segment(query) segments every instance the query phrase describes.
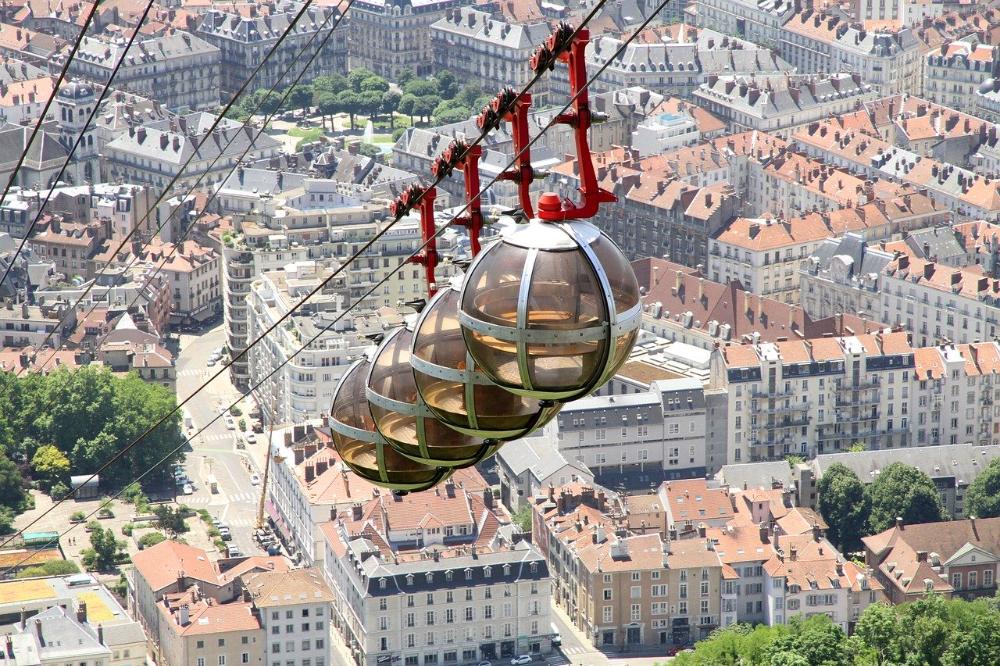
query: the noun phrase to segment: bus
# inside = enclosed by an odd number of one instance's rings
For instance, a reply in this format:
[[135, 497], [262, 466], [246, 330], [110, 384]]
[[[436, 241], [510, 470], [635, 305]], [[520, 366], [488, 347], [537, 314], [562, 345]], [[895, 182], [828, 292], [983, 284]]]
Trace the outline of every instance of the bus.
[[219, 492], [217, 479], [213, 474], [209, 474], [206, 480], [211, 493], [216, 494]]

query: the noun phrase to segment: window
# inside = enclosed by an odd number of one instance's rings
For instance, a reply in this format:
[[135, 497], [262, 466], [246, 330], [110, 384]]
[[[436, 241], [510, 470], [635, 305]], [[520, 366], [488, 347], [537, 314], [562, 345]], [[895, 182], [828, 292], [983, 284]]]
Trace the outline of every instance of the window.
[[203, 657], [198, 657], [196, 661], [196, 666], [205, 666], [205, 658]]
[[993, 587], [993, 570], [988, 569], [983, 572], [983, 587]]
[[226, 655], [219, 655], [218, 658], [218, 666], [225, 666], [226, 662]]
[[311, 642], [309, 639], [305, 639], [301, 641], [301, 648], [303, 651], [307, 651], [311, 650]]
[[241, 663], [244, 664], [248, 664], [250, 660], [250, 656], [248, 652], [243, 652], [241, 655]]
[[612, 595], [612, 589], [607, 588], [603, 590], [603, 599], [606, 600], [612, 600], [613, 596]]
[[[271, 643], [271, 650], [272, 654], [276, 654], [280, 653], [280, 643]], [[199, 666], [203, 666], [203, 664], [199, 664]]]
[[602, 609], [602, 622], [606, 624], [613, 622], [613, 606], [604, 606]]
[[204, 641], [202, 640], [198, 640], [196, 643], [196, 648], [199, 649], [203, 649], [204, 647]]

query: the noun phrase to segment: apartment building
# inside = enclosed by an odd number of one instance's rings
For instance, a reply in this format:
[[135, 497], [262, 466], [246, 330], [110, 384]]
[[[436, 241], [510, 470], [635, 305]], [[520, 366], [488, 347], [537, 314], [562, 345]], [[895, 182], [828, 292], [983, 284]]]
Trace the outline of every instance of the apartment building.
[[107, 257], [109, 265], [126, 265], [133, 259], [153, 271], [164, 275], [172, 293], [172, 304], [170, 314], [170, 323], [176, 325], [186, 325], [211, 319], [222, 311], [222, 291], [220, 286], [222, 261], [217, 251], [191, 240], [185, 240], [178, 244], [162, 242], [158, 238], [141, 247], [141, 251], [136, 257], [129, 252], [117, 257]]
[[1000, 183], [974, 171], [936, 160], [893, 145], [866, 132], [854, 131], [843, 126], [843, 119], [832, 119], [822, 122], [815, 122], [794, 132], [793, 139], [807, 154], [874, 180], [886, 179], [926, 190], [928, 195], [944, 208], [952, 211], [960, 221], [972, 219], [996, 220], [1000, 209], [1000, 197], [997, 193]]
[[713, 386], [727, 388], [729, 397], [730, 462], [769, 460], [792, 453], [809, 456], [842, 451], [854, 443], [863, 443], [866, 449], [887, 449], [912, 446], [970, 443], [981, 445], [996, 442], [999, 430], [992, 375], [998, 353], [995, 343], [911, 347], [906, 332], [898, 331], [834, 338], [725, 347], [715, 357]]
[[802, 479], [802, 493], [804, 497], [812, 496], [811, 505], [816, 508], [816, 488], [825, 471], [835, 464], [841, 464], [851, 469], [864, 484], [872, 483], [881, 471], [893, 463], [900, 463], [919, 469], [930, 477], [939, 491], [942, 505], [947, 513], [954, 519], [965, 518], [964, 499], [968, 488], [978, 475], [987, 468], [992, 460], [1000, 455], [1000, 450], [990, 444], [981, 446], [964, 443], [953, 445], [921, 446], [910, 448], [820, 455], [808, 463], [810, 474]]
[[269, 571], [245, 574], [243, 581], [269, 646], [264, 649], [265, 658], [263, 663], [269, 666], [286, 666], [290, 663], [303, 666], [325, 666], [332, 664], [330, 644], [330, 623], [333, 595], [321, 571], [314, 568], [300, 568], [285, 572]]
[[752, 0], [701, 0], [693, 5], [696, 26], [713, 29], [736, 36], [740, 39], [774, 48], [780, 43], [782, 26], [797, 12], [795, 3], [784, 0], [769, 0], [763, 3], [759, 3]]
[[557, 442], [544, 431], [539, 433], [506, 443], [495, 456], [500, 484], [500, 501], [513, 514], [529, 504], [530, 499], [551, 485], [561, 486], [573, 481], [593, 483], [593, 474], [587, 466], [578, 460], [568, 460], [559, 450]]
[[34, 233], [27, 245], [39, 260], [53, 262], [56, 270], [67, 278], [78, 276], [87, 279], [93, 278], [96, 272], [95, 258], [105, 242], [111, 235], [111, 224], [109, 220], [89, 221], [65, 221], [61, 215], [46, 214], [38, 220]]
[[548, 566], [536, 548], [512, 525], [507, 512], [495, 504], [491, 490], [473, 493], [450, 480], [430, 491], [403, 496], [382, 492], [322, 525], [326, 551], [324, 569], [334, 595], [334, 623], [358, 663], [368, 666], [399, 661], [404, 664], [475, 664], [482, 660], [508, 659], [524, 653], [543, 658], [551, 651], [550, 604], [552, 593]]
[[997, 72], [998, 56], [996, 48], [986, 43], [974, 43], [963, 40], [943, 44], [927, 55], [924, 71], [924, 94], [929, 100], [975, 116], [976, 108], [976, 93], [985, 80], [994, 76]]
[[124, 62], [115, 75], [116, 87], [144, 97], [155, 99], [171, 110], [189, 110], [214, 109], [219, 105], [220, 67], [220, 50], [205, 40], [186, 32], [171, 29], [165, 34], [137, 40], [126, 54], [127, 40], [121, 34], [109, 40], [85, 36], [68, 70], [71, 74], [102, 85], [110, 79], [111, 73], [124, 57]]
[[861, 614], [869, 606], [886, 600], [883, 585], [862, 567], [850, 560], [846, 560], [816, 529], [813, 534], [792, 534], [776, 536], [774, 556], [764, 565], [764, 588], [766, 596], [767, 621], [770, 625], [781, 624], [796, 616], [805, 617], [821, 613], [826, 615], [846, 633], [852, 633]]
[[723, 612], [724, 581], [730, 574], [702, 531], [701, 538], [667, 541], [661, 533], [635, 534], [628, 531], [624, 503], [600, 487], [573, 483], [533, 497], [533, 536], [549, 562], [553, 578], [553, 598], [579, 630], [596, 646], [603, 649], [683, 645], [708, 635], [715, 628], [736, 622], [735, 612]]
[[584, 464], [593, 474], [598, 483], [610, 487], [647, 488], [666, 479], [704, 477], [706, 468], [706, 399], [703, 383], [694, 378], [653, 381], [644, 392], [587, 397], [565, 406], [548, 429], [554, 432], [559, 452], [568, 460]]
[[699, 105], [728, 122], [731, 129], [737, 132], [751, 130], [779, 132], [836, 114], [853, 111], [859, 103], [876, 97], [875, 90], [856, 73], [825, 73], [818, 75], [791, 75], [787, 72], [778, 76], [757, 76], [709, 74], [706, 81], [693, 91], [693, 98]]
[[214, 119], [209, 113], [198, 112], [156, 123], [150, 123], [136, 127], [130, 124], [127, 131], [105, 145], [101, 154], [101, 175], [106, 180], [151, 185], [162, 190], [174, 177], [181, 174], [181, 167], [187, 163], [181, 176], [175, 184], [175, 188], [191, 188], [197, 181], [200, 186], [209, 187], [226, 177], [237, 161], [249, 147], [244, 159], [258, 159], [278, 155], [281, 143], [266, 134], [256, 137], [256, 129], [225, 118], [209, 135], [209, 129]]
[[726, 124], [703, 108], [676, 97], [670, 97], [650, 112], [648, 116], [638, 123], [631, 137], [630, 146], [638, 151], [640, 158], [658, 154], [701, 142], [721, 135], [725, 132]]
[[932, 592], [948, 597], [973, 598], [995, 596], [997, 585], [997, 554], [1000, 550], [1000, 518], [970, 518], [960, 520], [908, 525], [898, 518], [896, 524], [883, 532], [863, 538], [866, 564], [874, 570], [876, 579], [884, 586], [889, 601], [894, 604], [917, 600]]
[[[229, 99], [249, 81], [248, 90], [270, 89], [297, 75], [300, 69], [292, 66], [299, 53], [309, 44], [310, 56], [335, 24], [339, 11], [333, 7], [310, 7], [290, 32], [288, 27], [302, 6], [296, 1], [280, 1], [266, 6], [250, 6], [247, 12], [238, 12], [235, 8], [209, 7], [201, 16], [194, 30], [194, 34], [218, 50], [221, 75], [216, 87], [224, 101]], [[301, 83], [308, 84], [316, 77], [335, 73], [342, 74], [347, 72], [347, 41], [338, 29], [330, 37], [302, 77]], [[286, 70], [293, 72], [286, 80]], [[266, 56], [268, 60], [257, 70]]]
[[[329, 659], [329, 649], [324, 639], [316, 646], [316, 637], [328, 635], [326, 631], [315, 626], [316, 619], [329, 617], [329, 593], [321, 576], [309, 568], [289, 572], [285, 558], [253, 556], [211, 561], [204, 550], [173, 541], [166, 541], [136, 553], [128, 576], [129, 607], [149, 635], [157, 662], [170, 666], [196, 666], [238, 664], [261, 666], [275, 663], [279, 655], [293, 655], [293, 663], [305, 665], [306, 653], [324, 661]], [[309, 610], [309, 630], [302, 628], [304, 608]], [[300, 637], [291, 646], [284, 640], [286, 633]], [[292, 630], [287, 630], [287, 612], [293, 613]], [[297, 581], [293, 589], [286, 586], [292, 580]], [[272, 618], [279, 613], [280, 625]]]
[[[435, 71], [448, 70], [461, 81], [476, 81], [484, 91], [499, 90], [506, 86], [519, 90], [523, 89], [534, 74], [526, 65], [535, 50], [551, 33], [551, 27], [545, 22], [523, 24], [508, 21], [472, 7], [446, 8], [443, 18], [429, 25]], [[537, 107], [547, 106], [546, 79], [542, 79], [532, 89], [532, 102]]]
[[862, 206], [807, 214], [786, 219], [770, 218], [738, 218], [710, 241], [707, 273], [716, 282], [740, 281], [744, 288], [758, 295], [789, 303], [798, 303], [800, 299], [800, 271], [817, 252], [826, 239], [852, 232], [867, 240], [887, 238], [916, 228], [929, 226], [946, 216], [929, 197], [918, 193], [889, 201], [877, 198]]
[[[697, 350], [709, 352], [718, 346], [740, 341], [761, 341], [776, 342], [782, 339], [813, 338], [873, 330], [881, 326], [851, 314], [831, 314], [814, 318], [799, 306], [752, 294], [733, 278], [727, 283], [719, 283], [703, 276], [701, 272], [660, 259], [649, 258], [632, 262], [641, 287], [646, 290], [642, 321], [643, 330], [682, 345], [673, 360], [708, 371], [710, 355], [698, 357]], [[674, 355], [661, 352], [664, 357]]]
[[[273, 461], [265, 510], [289, 553], [305, 564], [321, 563], [325, 554], [324, 539], [319, 526], [356, 504], [371, 499], [379, 492], [375, 485], [356, 475], [347, 468], [333, 447], [329, 429], [320, 419], [275, 431], [271, 447]], [[488, 485], [474, 467], [457, 471], [453, 478], [456, 484], [470, 492], [481, 493]]]
[[819, 318], [832, 317], [842, 313], [852, 313], [859, 317], [878, 319], [883, 311], [880, 290], [884, 275], [883, 271], [894, 259], [895, 254], [866, 243], [862, 234], [848, 233], [840, 238], [829, 238], [823, 241], [809, 258], [799, 273], [800, 302], [807, 315]]
[[33, 124], [40, 116], [46, 100], [55, 92], [55, 78], [45, 76], [38, 78], [18, 81], [3, 85], [0, 91], [0, 121], [7, 122], [13, 124]]
[[804, 9], [793, 16], [782, 26], [778, 54], [802, 74], [816, 74], [828, 72], [850, 72], [859, 74], [862, 81], [870, 85], [881, 95], [908, 93], [919, 94], [923, 85], [923, 63], [924, 47], [911, 28], [894, 25], [872, 25], [868, 30], [864, 24], [847, 21], [836, 14]]
[[954, 268], [902, 254], [889, 262], [882, 271], [879, 305], [879, 315], [882, 320], [895, 325], [902, 325], [912, 332], [914, 342], [920, 345], [932, 345], [944, 340], [954, 343], [965, 343], [995, 338], [1000, 316], [1000, 283], [976, 270], [967, 268]]
[[[57, 349], [61, 346], [67, 334], [75, 328], [77, 319], [75, 312], [66, 312], [70, 305], [66, 302], [58, 302], [42, 305], [29, 305], [26, 301], [17, 303], [7, 298], [0, 311], [0, 347], [9, 348], [38, 347], [48, 337], [48, 343]], [[64, 323], [60, 328], [59, 323], [63, 316], [67, 316]]]
[[[746, 77], [775, 75], [792, 70], [790, 66], [769, 50], [750, 40], [739, 39], [706, 27], [694, 31], [682, 31], [676, 39], [647, 43], [638, 40], [627, 45], [622, 53], [623, 39], [608, 35], [597, 37], [591, 41], [587, 53], [589, 69], [595, 72], [604, 67], [591, 85], [596, 92], [606, 92], [617, 89], [635, 87], [688, 98], [714, 73], [725, 72]], [[568, 80], [565, 73], [556, 69], [552, 83], [553, 91], [568, 92]]]
[[[303, 306], [296, 308], [303, 297], [333, 275], [334, 267], [307, 261], [286, 266], [280, 270], [268, 272], [255, 279], [248, 295], [247, 338], [253, 340], [266, 333], [266, 338], [248, 352], [249, 383], [257, 387], [268, 407], [268, 415], [278, 423], [299, 423], [319, 417], [328, 411], [337, 382], [352, 360], [371, 343], [366, 335], [381, 332], [387, 327], [401, 322], [395, 314], [386, 318], [371, 310], [356, 312], [338, 321], [345, 311], [344, 281], [330, 281]], [[282, 316], [290, 313], [284, 325], [273, 328]]]
[[5, 601], [0, 606], [0, 616], [5, 627], [6, 657], [26, 657], [30, 663], [40, 666], [55, 666], [65, 664], [67, 659], [90, 666], [143, 666], [146, 662], [146, 637], [141, 626], [130, 618], [112, 593], [88, 573], [59, 577], [35, 577], [25, 580], [6, 580], [0, 584], [0, 594]]
[[460, 3], [456, 0], [434, 0], [430, 2], [408, 2], [386, 3], [381, 0], [360, 0], [351, 12], [349, 46], [351, 68], [365, 67], [392, 81], [397, 81], [404, 70], [408, 70], [419, 77], [429, 76], [435, 69], [435, 55], [431, 26], [445, 17], [448, 12], [460, 11]]

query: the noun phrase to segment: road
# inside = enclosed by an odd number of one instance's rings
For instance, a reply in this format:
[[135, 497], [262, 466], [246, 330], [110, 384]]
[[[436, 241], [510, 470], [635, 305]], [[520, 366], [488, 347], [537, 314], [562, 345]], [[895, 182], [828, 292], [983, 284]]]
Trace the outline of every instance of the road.
[[[252, 532], [255, 527], [261, 488], [250, 483], [249, 456], [235, 448], [236, 431], [227, 430], [224, 422], [221, 418], [192, 440], [192, 450], [188, 453], [185, 467], [196, 488], [195, 494], [177, 498], [196, 510], [205, 509], [225, 522], [231, 529], [234, 542], [244, 554], [258, 554], [262, 552], [253, 541]], [[207, 364], [209, 355], [225, 343], [225, 330], [221, 324], [199, 336], [181, 335], [181, 350], [177, 360], [177, 385], [178, 401], [183, 400], [219, 369], [219, 365], [209, 368]], [[195, 433], [241, 394], [231, 385], [227, 372], [216, 379], [184, 408], [192, 417]], [[218, 493], [211, 493], [206, 480], [209, 474], [214, 474], [218, 482]]]

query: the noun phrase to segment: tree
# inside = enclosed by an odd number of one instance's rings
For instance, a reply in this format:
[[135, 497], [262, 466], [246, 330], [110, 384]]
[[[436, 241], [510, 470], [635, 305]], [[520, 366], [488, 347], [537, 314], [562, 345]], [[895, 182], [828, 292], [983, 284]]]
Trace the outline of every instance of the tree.
[[388, 115], [390, 125], [390, 129], [394, 129], [394, 115], [399, 107], [402, 95], [396, 91], [388, 90], [382, 94], [380, 108], [380, 112]]
[[20, 511], [27, 498], [23, 485], [23, 480], [16, 464], [7, 457], [5, 453], [0, 452], [0, 506], [5, 507], [13, 511]]
[[348, 112], [351, 130], [355, 130], [355, 116], [361, 109], [361, 100], [359, 94], [352, 91], [345, 91], [338, 94], [336, 100], [341, 112]]
[[159, 505], [153, 510], [157, 518], [157, 525], [162, 529], [175, 535], [184, 533], [189, 529], [185, 521], [183, 512], [179, 509], [176, 510], [169, 505]]
[[116, 563], [117, 556], [120, 546], [118, 541], [111, 530], [98, 527], [91, 531], [90, 536], [90, 540], [94, 556], [93, 566], [100, 571], [105, 571], [113, 569]]
[[848, 447], [847, 451], [853, 453], [863, 452], [867, 450], [866, 444], [862, 441], [856, 441]]
[[836, 463], [828, 468], [817, 485], [818, 501], [818, 509], [829, 527], [828, 537], [834, 545], [843, 551], [854, 551], [860, 548], [860, 538], [864, 535], [869, 509], [869, 501], [863, 485], [854, 472], [842, 464]]
[[358, 68], [350, 71], [347, 76], [351, 88], [354, 92], [359, 93], [362, 91], [362, 83], [367, 79], [380, 79], [380, 77], [372, 71], [366, 68]]
[[147, 548], [167, 540], [167, 537], [163, 534], [159, 532], [149, 532], [140, 537], [138, 544], [143, 548]]
[[42, 481], [47, 488], [58, 482], [67, 480], [71, 467], [69, 458], [54, 445], [48, 444], [38, 448], [33, 456], [31, 464], [36, 478]]
[[364, 91], [358, 94], [358, 106], [359, 112], [368, 115], [372, 120], [377, 114], [381, 106], [382, 98], [382, 93], [377, 91]]
[[483, 96], [483, 91], [476, 83], [466, 83], [454, 98], [456, 101], [468, 107], [474, 108], [478, 111], [482, 105], [475, 104], [479, 98]]
[[416, 77], [414, 73], [410, 68], [404, 68], [399, 74], [397, 82], [398, 85], [403, 88], [412, 80]]
[[459, 87], [458, 82], [454, 74], [447, 70], [443, 70], [434, 76], [439, 90], [440, 96], [446, 100], [454, 98], [459, 91]]
[[512, 517], [513, 521], [522, 531], [530, 534], [532, 530], [532, 511], [529, 505], [525, 503]]
[[381, 159], [382, 155], [382, 151], [375, 145], [366, 143], [361, 143], [359, 146], [359, 153], [363, 156], [375, 159]]
[[435, 107], [433, 114], [435, 124], [446, 124], [464, 121], [468, 119], [472, 114], [471, 110], [456, 100], [444, 100]]
[[382, 76], [373, 75], [364, 79], [360, 83], [360, 89], [357, 91], [361, 93], [368, 92], [374, 92], [380, 95], [390, 90], [390, 85]]
[[313, 91], [311, 86], [302, 84], [293, 86], [283, 106], [283, 109], [290, 110], [304, 109], [312, 104], [313, 96]]
[[413, 113], [426, 121], [430, 118], [435, 108], [440, 104], [441, 100], [437, 95], [426, 95], [428, 96], [418, 97], [413, 107]]
[[970, 485], [965, 497], [965, 513], [970, 516], [983, 518], [1000, 516], [1000, 458], [994, 458], [979, 474]]
[[417, 97], [434, 96], [438, 96], [439, 92], [438, 87], [433, 80], [419, 79], [413, 79], [403, 88], [403, 92], [411, 94]]
[[929, 476], [914, 467], [899, 463], [893, 463], [882, 470], [873, 483], [869, 484], [866, 491], [870, 504], [868, 526], [871, 533], [879, 532], [890, 527], [898, 516], [908, 523], [919, 523], [943, 520], [944, 515], [937, 489]]
[[408, 116], [411, 126], [413, 123], [414, 110], [418, 98], [414, 95], [407, 93], [402, 95], [398, 107], [398, 111]]

